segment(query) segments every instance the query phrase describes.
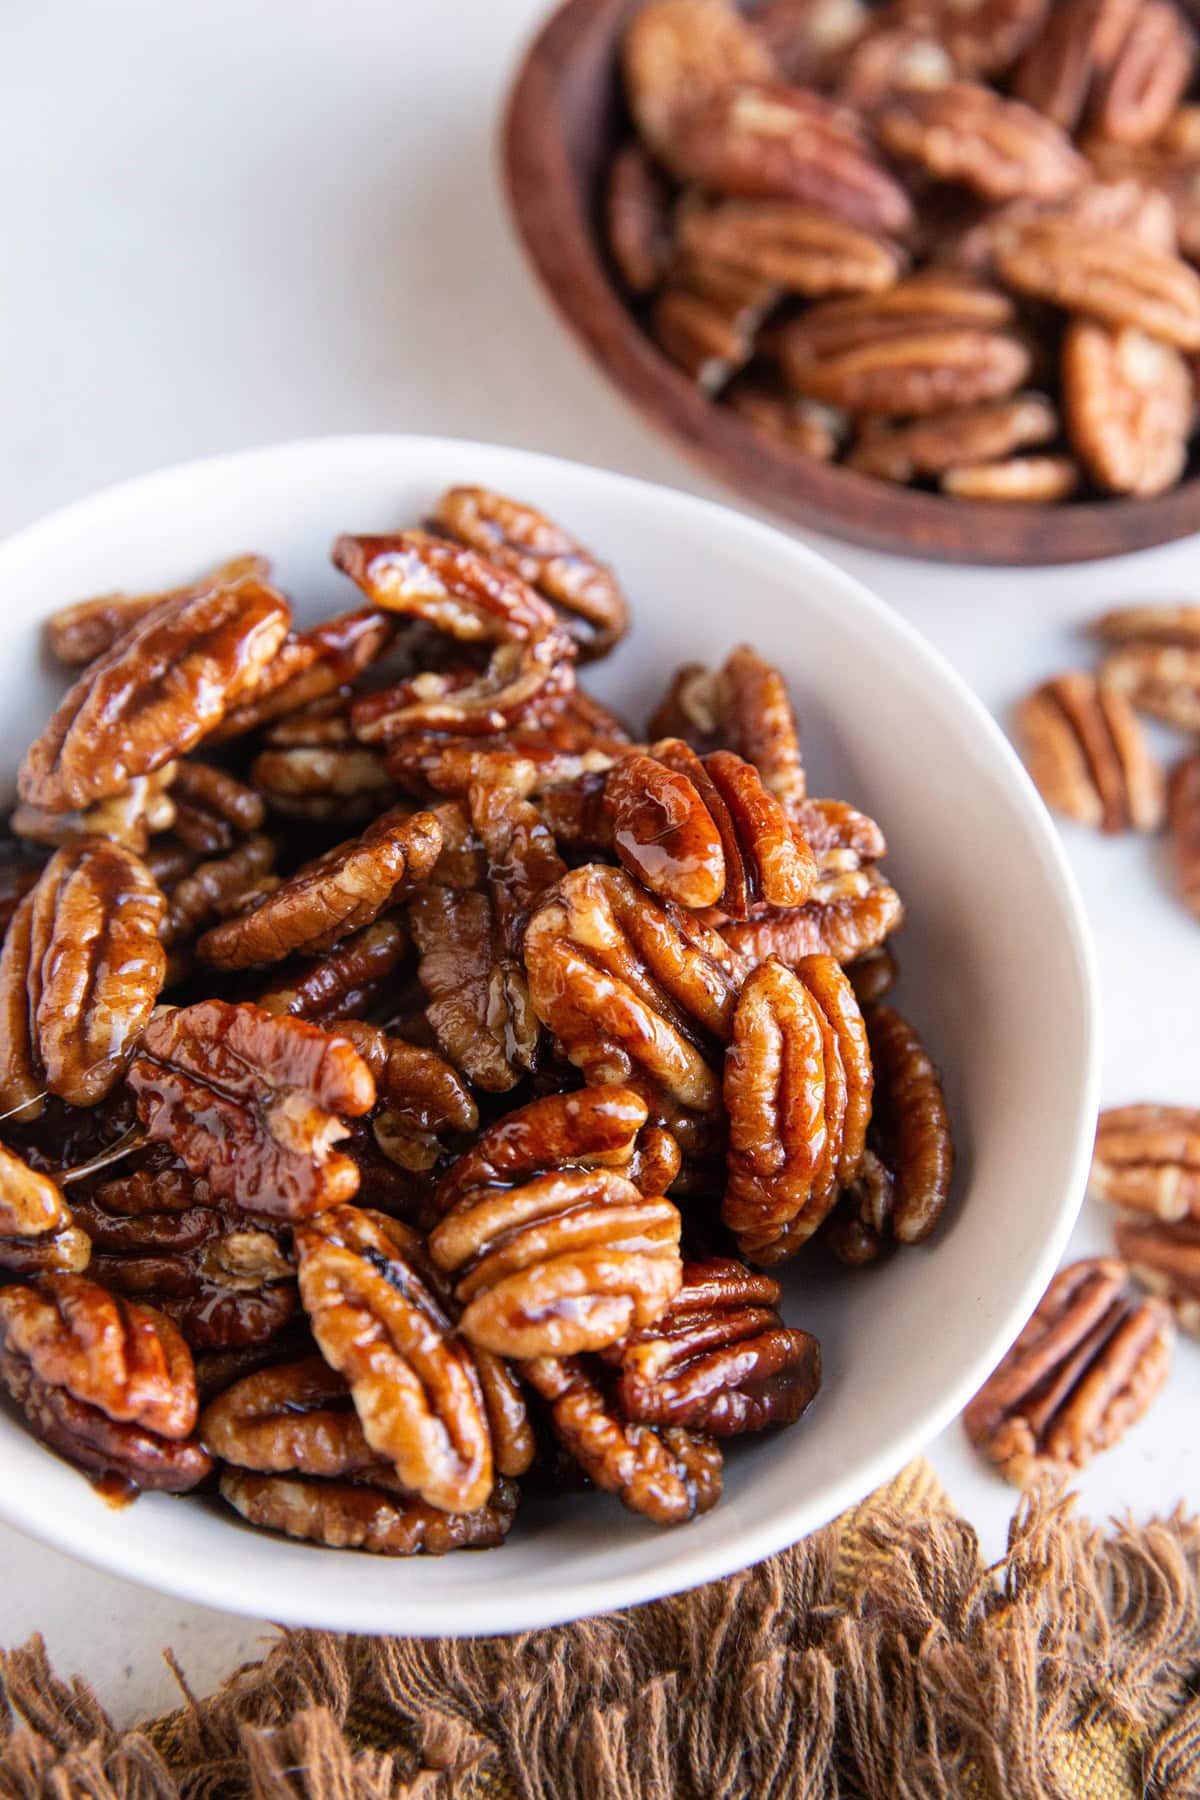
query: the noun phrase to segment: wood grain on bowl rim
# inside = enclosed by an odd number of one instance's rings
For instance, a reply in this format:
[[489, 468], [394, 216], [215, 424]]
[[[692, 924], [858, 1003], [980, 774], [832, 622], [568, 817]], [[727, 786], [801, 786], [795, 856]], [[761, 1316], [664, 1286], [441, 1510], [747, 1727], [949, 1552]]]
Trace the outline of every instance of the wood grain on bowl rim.
[[1043, 505], [970, 503], [883, 482], [765, 439], [729, 408], [715, 404], [661, 353], [631, 313], [605, 263], [596, 221], [599, 185], [623, 112], [616, 55], [620, 29], [640, 0], [566, 0], [540, 30], [521, 65], [510, 93], [503, 130], [504, 170], [511, 212], [535, 273], [562, 318], [604, 372], [656, 427], [714, 477], [754, 501], [797, 523], [873, 548], [936, 560], [1025, 565], [1087, 561], [1148, 548], [1200, 531], [1200, 478], [1192, 478], [1161, 497]]

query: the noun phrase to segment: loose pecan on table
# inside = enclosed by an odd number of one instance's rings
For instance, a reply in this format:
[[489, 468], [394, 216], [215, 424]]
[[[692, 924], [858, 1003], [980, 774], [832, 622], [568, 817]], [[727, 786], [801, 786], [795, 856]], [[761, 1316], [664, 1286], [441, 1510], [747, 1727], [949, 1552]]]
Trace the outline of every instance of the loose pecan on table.
[[1185, 730], [1200, 730], [1200, 606], [1183, 604], [1135, 606], [1115, 609], [1100, 616], [1091, 629], [1107, 646], [1101, 670], [1101, 681], [1106, 691], [1123, 697], [1135, 708]]
[[1118, 1220], [1113, 1231], [1118, 1254], [1128, 1262], [1130, 1274], [1139, 1285], [1168, 1305], [1179, 1328], [1191, 1335], [1200, 1335], [1200, 1223], [1190, 1218], [1169, 1222], [1131, 1218]]
[[1200, 1220], [1200, 1112], [1185, 1106], [1138, 1104], [1104, 1110], [1099, 1119], [1089, 1183], [1092, 1192], [1119, 1208], [1170, 1223], [1189, 1218]]
[[1200, 918], [1200, 757], [1194, 753], [1180, 760], [1172, 771], [1168, 784], [1167, 810], [1178, 893], [1190, 912]]
[[1164, 817], [1165, 787], [1162, 769], [1151, 751], [1134, 712], [1115, 681], [1076, 671], [1052, 679], [1026, 698], [1017, 709], [1016, 722], [1024, 742], [1027, 767], [1048, 806], [1063, 815], [1111, 834], [1128, 829], [1147, 832], [1157, 830]]

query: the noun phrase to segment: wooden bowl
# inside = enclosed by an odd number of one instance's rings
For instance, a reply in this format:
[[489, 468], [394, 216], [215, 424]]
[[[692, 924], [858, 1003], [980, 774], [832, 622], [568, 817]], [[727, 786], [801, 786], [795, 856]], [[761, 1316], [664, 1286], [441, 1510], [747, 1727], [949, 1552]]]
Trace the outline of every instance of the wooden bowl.
[[607, 261], [600, 225], [603, 184], [611, 152], [630, 132], [619, 76], [618, 48], [624, 24], [639, 0], [566, 0], [542, 28], [519, 70], [509, 101], [502, 142], [510, 206], [529, 257], [551, 301], [599, 365], [646, 417], [710, 473], [747, 497], [794, 521], [877, 549], [941, 560], [1004, 564], [1067, 563], [1135, 551], [1200, 531], [1200, 479], [1191, 476], [1162, 497], [1041, 505], [968, 502], [886, 483], [816, 459], [761, 436], [730, 409], [713, 403], [662, 354], [631, 312]]

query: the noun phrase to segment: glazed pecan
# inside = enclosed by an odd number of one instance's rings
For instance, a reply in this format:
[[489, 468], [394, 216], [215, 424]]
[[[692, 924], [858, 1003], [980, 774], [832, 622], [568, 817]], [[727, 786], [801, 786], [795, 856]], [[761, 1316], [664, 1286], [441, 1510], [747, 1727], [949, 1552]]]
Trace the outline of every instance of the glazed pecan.
[[440, 1183], [434, 1201], [439, 1215], [447, 1212], [467, 1196], [484, 1188], [508, 1189], [534, 1175], [563, 1168], [611, 1168], [626, 1176], [645, 1194], [663, 1193], [666, 1189], [644, 1186], [638, 1158], [649, 1113], [644, 1098], [628, 1088], [606, 1086], [547, 1095], [507, 1114], [488, 1127], [469, 1150], [463, 1153]]
[[55, 1272], [78, 1272], [86, 1268], [92, 1250], [88, 1234], [77, 1227], [56, 1182], [34, 1169], [8, 1148], [0, 1144], [0, 1268], [28, 1275]]
[[407, 919], [419, 956], [418, 974], [427, 998], [426, 1015], [444, 1055], [476, 1085], [494, 1093], [508, 1091], [534, 1063], [538, 1022], [527, 1005], [528, 993], [524, 976], [506, 989], [505, 975], [516, 975], [510, 960], [503, 957], [489, 895], [430, 884], [419, 890], [408, 907]]
[[876, 869], [853, 868], [821, 875], [810, 899], [803, 907], [783, 911], [763, 910], [746, 922], [720, 922], [720, 932], [726, 943], [742, 962], [756, 968], [771, 957], [791, 967], [807, 956], [831, 956], [841, 963], [851, 963], [878, 949], [903, 922], [904, 910], [899, 895]]
[[378, 1467], [380, 1459], [366, 1441], [346, 1381], [319, 1356], [309, 1356], [301, 1361], [281, 1364], [255, 1372], [227, 1388], [203, 1410], [198, 1428], [201, 1441], [211, 1454], [240, 1468], [265, 1473], [296, 1473], [326, 1477], [356, 1476]]
[[874, 123], [881, 143], [892, 154], [916, 162], [936, 179], [964, 183], [989, 200], [1001, 201], [1019, 197], [1053, 200], [1069, 192], [1086, 178], [1086, 163], [1057, 125], [1018, 100], [1007, 99], [982, 83], [963, 80], [924, 90], [908, 89], [897, 92], [881, 108]]
[[1019, 705], [1015, 719], [1024, 740], [1027, 766], [1047, 805], [1066, 816], [1111, 834], [1127, 829], [1154, 831], [1162, 824], [1165, 801], [1163, 771], [1145, 741], [1140, 723], [1117, 683], [1075, 671], [1046, 682]]
[[1044, 219], [1010, 227], [1000, 237], [995, 258], [1002, 278], [1018, 292], [1118, 326], [1128, 325], [1183, 350], [1200, 350], [1200, 276], [1178, 257], [1154, 250], [1126, 231], [1090, 229], [1067, 219]]
[[305, 1541], [343, 1549], [359, 1549], [381, 1555], [443, 1554], [458, 1549], [495, 1547], [503, 1543], [516, 1513], [517, 1489], [501, 1481], [481, 1508], [466, 1514], [442, 1511], [393, 1486], [391, 1491], [381, 1485], [380, 1472], [365, 1482], [264, 1475], [227, 1467], [220, 1476], [220, 1495], [249, 1523]]
[[370, 605], [325, 621], [306, 632], [288, 636], [238, 705], [230, 710], [212, 735], [214, 741], [222, 741], [280, 720], [344, 694], [346, 685], [381, 655], [396, 635], [396, 623]]
[[1090, 1190], [1115, 1206], [1172, 1224], [1186, 1218], [1200, 1219], [1200, 1113], [1190, 1107], [1139, 1104], [1108, 1109], [1100, 1114], [1090, 1177]]
[[1178, 1326], [1190, 1335], [1200, 1335], [1200, 1226], [1192, 1218], [1169, 1223], [1136, 1220], [1119, 1220], [1113, 1229], [1118, 1254], [1128, 1262], [1130, 1274], [1137, 1283], [1169, 1306]]
[[769, 79], [774, 69], [769, 51], [728, 0], [652, 0], [634, 13], [622, 40], [622, 66], [630, 107], [641, 135], [660, 154], [668, 147], [677, 116], [731, 81]]
[[681, 251], [699, 264], [711, 262], [805, 297], [872, 292], [891, 286], [903, 269], [904, 255], [898, 246], [858, 229], [821, 208], [788, 201], [728, 200], [709, 207], [689, 207], [680, 217], [678, 239]]
[[722, 1454], [715, 1439], [674, 1425], [658, 1431], [649, 1425], [624, 1422], [604, 1390], [602, 1366], [589, 1366], [587, 1359], [542, 1356], [522, 1364], [522, 1375], [548, 1403], [551, 1426], [565, 1449], [597, 1487], [616, 1494], [627, 1508], [660, 1524], [683, 1523], [715, 1506], [721, 1492]]
[[851, 1267], [866, 1266], [880, 1259], [891, 1240], [895, 1190], [892, 1172], [875, 1152], [868, 1146], [858, 1176], [840, 1192], [822, 1230], [822, 1238], [839, 1262]]
[[1185, 730], [1200, 730], [1200, 607], [1183, 604], [1119, 608], [1100, 617], [1091, 629], [1110, 646], [1102, 664], [1101, 683], [1107, 693], [1124, 698], [1135, 708]]
[[790, 393], [777, 378], [748, 371], [731, 382], [722, 396], [726, 405], [760, 432], [816, 460], [832, 461], [845, 434], [846, 416], [818, 402]]
[[[211, 1351], [244, 1348], [273, 1342], [296, 1317], [300, 1309], [294, 1269], [272, 1233], [258, 1228], [225, 1230], [220, 1213], [209, 1211], [200, 1248], [182, 1249], [190, 1221], [144, 1217], [128, 1221], [110, 1217], [101, 1225], [89, 1272], [112, 1292], [142, 1300], [173, 1321], [192, 1350]], [[159, 1249], [111, 1251], [98, 1248], [107, 1236], [155, 1236], [155, 1227], [178, 1225], [178, 1234]], [[90, 1229], [98, 1223], [98, 1208], [84, 1206], [79, 1213]], [[122, 1234], [122, 1223], [135, 1228]]]
[[149, 1140], [168, 1143], [192, 1173], [206, 1177], [214, 1194], [265, 1215], [298, 1220], [351, 1197], [359, 1184], [357, 1168], [333, 1146], [348, 1133], [341, 1115], [364, 1115], [376, 1101], [371, 1071], [348, 1042], [298, 1018], [274, 1016], [255, 1006], [213, 1000], [162, 1013], [146, 1027], [127, 1078]]
[[893, 1180], [887, 1211], [888, 1235], [904, 1245], [922, 1242], [931, 1234], [944, 1210], [953, 1178], [954, 1146], [947, 1107], [940, 1077], [915, 1029], [892, 1006], [875, 1004], [866, 1013], [867, 1035], [875, 1085], [871, 1130], [872, 1140]]
[[614, 158], [610, 168], [605, 201], [605, 217], [609, 252], [626, 287], [635, 294], [651, 293], [667, 274], [674, 252], [670, 188], [646, 150], [637, 142], [626, 145]]
[[374, 1077], [379, 1104], [373, 1123], [374, 1139], [390, 1160], [416, 1174], [433, 1170], [445, 1152], [439, 1134], [474, 1132], [480, 1123], [477, 1106], [454, 1068], [434, 1051], [389, 1036], [374, 1026], [348, 1021], [340, 1031], [361, 1055]]
[[180, 764], [170, 787], [170, 798], [174, 805], [173, 828], [176, 836], [191, 849], [209, 857], [232, 849], [237, 839], [259, 831], [267, 815], [262, 795], [217, 766], [186, 760]]
[[943, 492], [958, 498], [983, 502], [1045, 504], [1069, 498], [1079, 488], [1081, 476], [1078, 464], [1069, 455], [1014, 456], [1000, 461], [956, 465], [944, 470], [939, 484]]
[[134, 778], [120, 793], [80, 810], [60, 811], [24, 803], [15, 807], [8, 824], [15, 836], [41, 843], [64, 847], [88, 836], [109, 839], [141, 855], [146, 852], [151, 834], [170, 829], [176, 822], [178, 809], [173, 795], [167, 791], [174, 785], [179, 765], [172, 760], [151, 775]]
[[56, 810], [80, 809], [120, 792], [136, 777], [151, 773], [194, 746], [253, 683], [286, 635], [290, 611], [284, 597], [252, 576], [233, 584], [205, 590], [153, 608], [79, 677], [22, 763], [17, 784], [23, 802]]
[[0, 943], [3, 938], [24, 897], [37, 884], [43, 866], [23, 845], [11, 844], [0, 849]]
[[185, 588], [133, 595], [115, 591], [60, 608], [45, 623], [46, 646], [57, 660], [71, 667], [82, 667], [108, 651], [120, 636], [165, 601], [179, 601], [199, 593], [236, 584], [247, 579], [268, 580], [271, 572], [268, 559], [252, 553], [232, 559]]
[[1165, 1381], [1169, 1368], [1173, 1335], [1169, 1310], [1161, 1299], [1138, 1299], [1129, 1288], [1125, 1264], [1114, 1259], [1083, 1259], [1058, 1273], [1017, 1341], [964, 1413], [964, 1425], [971, 1443], [1017, 1485], [1027, 1485], [1047, 1469], [1079, 1468], [1113, 1444], [1145, 1413]]
[[[263, 743], [282, 749], [299, 748], [337, 748], [353, 746], [355, 742], [351, 717], [355, 691], [350, 686], [340, 686], [329, 694], [305, 705], [272, 722], [263, 733]], [[386, 619], [386, 615], [374, 615]]]
[[313, 953], [330, 949], [349, 934], [371, 923], [384, 908], [397, 902], [428, 876], [442, 848], [441, 829], [435, 816], [427, 811], [410, 814], [406, 807], [383, 814], [363, 832], [302, 869], [252, 907], [207, 930], [197, 943], [198, 956], [222, 969], [235, 969], [273, 963], [294, 952]]
[[720, 1090], [715, 1068], [719, 1044], [728, 1040], [732, 1027], [738, 959], [717, 934], [681, 909], [655, 901], [623, 871], [589, 863], [565, 876], [534, 914], [525, 933], [524, 954], [533, 1008], [590, 1082], [623, 1081], [637, 1067], [682, 1106], [713, 1115], [720, 1109]]
[[251, 771], [255, 784], [275, 813], [316, 820], [370, 819], [393, 799], [396, 787], [385, 760], [377, 752], [362, 746], [338, 745], [284, 747], [265, 750], [256, 758]]
[[996, 74], [1008, 68], [1038, 31], [1050, 8], [1047, 0], [965, 0], [900, 0], [890, 11], [911, 28], [925, 33], [944, 47], [955, 68], [963, 74]]
[[866, 231], [903, 236], [913, 221], [912, 205], [906, 192], [879, 159], [869, 138], [851, 113], [810, 91], [727, 77], [724, 85], [674, 119], [661, 154], [674, 174], [685, 180], [694, 180], [715, 193], [732, 197], [789, 200], [820, 206]]
[[362, 1208], [338, 1207], [295, 1233], [302, 1299], [324, 1358], [346, 1378], [368, 1443], [379, 1458], [392, 1464], [407, 1489], [443, 1512], [471, 1512], [484, 1505], [493, 1486], [493, 1454], [484, 1400], [471, 1353], [420, 1276], [421, 1240], [403, 1225]]
[[862, 473], [897, 482], [909, 482], [919, 477], [939, 476], [958, 466], [991, 463], [1052, 439], [1058, 433], [1058, 419], [1053, 403], [1043, 395], [1031, 392], [938, 413], [912, 421], [869, 419], [863, 422], [845, 462]]
[[650, 314], [650, 329], [663, 352], [708, 393], [716, 393], [751, 360], [759, 327], [780, 296], [775, 284], [735, 269], [690, 263], [674, 270], [670, 282], [659, 291]]
[[1168, 784], [1167, 812], [1178, 893], [1190, 912], [1200, 918], [1200, 758], [1194, 753], [1180, 760], [1172, 771]]
[[886, 997], [894, 986], [899, 974], [897, 959], [889, 946], [885, 944], [846, 966], [845, 970], [861, 1007], [865, 1007]]
[[247, 837], [236, 849], [218, 859], [200, 862], [171, 886], [161, 936], [164, 945], [170, 947], [191, 940], [203, 925], [236, 911], [272, 870], [275, 856], [275, 844], [271, 838], [261, 835]]
[[81, 1107], [95, 1104], [111, 1091], [163, 985], [166, 959], [159, 938], [166, 901], [136, 856], [118, 845], [96, 838], [57, 851], [12, 918], [0, 957], [0, 1017], [3, 1021], [3, 1047], [0, 1051], [0, 1108], [32, 1119], [40, 1110], [47, 1091]]
[[818, 1228], [832, 1205], [839, 1187], [854, 1181], [862, 1164], [873, 1082], [866, 1030], [852, 988], [837, 963], [826, 957], [804, 958], [793, 972], [774, 960], [762, 964], [748, 977], [737, 1002], [732, 1040], [726, 1058], [723, 1090], [730, 1123], [728, 1177], [721, 1217], [736, 1235], [740, 1249], [755, 1261], [774, 1262], [791, 1255]]
[[367, 1011], [407, 953], [409, 938], [397, 918], [384, 918], [342, 940], [334, 950], [325, 955], [286, 965], [283, 975], [256, 996], [258, 1006], [265, 1012], [278, 1015], [290, 1015], [317, 1022], [354, 1018]]
[[725, 1257], [684, 1265], [682, 1286], [657, 1324], [635, 1332], [601, 1354], [617, 1371], [616, 1397], [623, 1419], [651, 1425], [681, 1425], [722, 1438], [793, 1423], [813, 1400], [820, 1383], [820, 1352], [816, 1339], [806, 1332], [785, 1327], [777, 1309], [782, 1292], [775, 1281]]
[[742, 645], [732, 652], [721, 669], [710, 673], [702, 664], [685, 664], [676, 674], [666, 697], [652, 716], [647, 731], [652, 738], [681, 737], [700, 753], [726, 748], [755, 766], [765, 787], [789, 812], [805, 799], [806, 788], [798, 731], [785, 683], [779, 671], [763, 660], [750, 646]]
[[1110, 492], [1143, 495], [1159, 494], [1175, 484], [1185, 467], [1195, 408], [1192, 378], [1181, 352], [1130, 326], [1116, 327], [1076, 318], [1067, 326], [1062, 349], [1062, 385], [1065, 422], [1072, 444], [1095, 483]]
[[454, 487], [442, 495], [432, 515], [437, 529], [484, 555], [490, 563], [519, 577], [552, 605], [561, 623], [577, 643], [581, 656], [602, 656], [627, 632], [629, 606], [612, 572], [560, 526], [533, 507], [478, 487]]
[[608, 833], [618, 858], [650, 891], [686, 907], [699, 908], [716, 904], [725, 888], [726, 871], [722, 840], [715, 820], [690, 778], [655, 756], [638, 754], [622, 759], [608, 775], [600, 791], [603, 801], [604, 822], [597, 821], [591, 840], [602, 846]]

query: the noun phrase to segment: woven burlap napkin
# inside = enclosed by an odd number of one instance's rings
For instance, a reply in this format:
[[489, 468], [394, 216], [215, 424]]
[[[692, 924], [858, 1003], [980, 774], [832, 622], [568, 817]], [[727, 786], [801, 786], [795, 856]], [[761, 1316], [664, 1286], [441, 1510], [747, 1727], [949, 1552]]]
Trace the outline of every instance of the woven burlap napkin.
[[818, 1800], [1194, 1800], [1200, 1798], [1200, 1520], [1182, 1517], [1099, 1530], [1078, 1517], [1069, 1496], [1045, 1492], [1024, 1502], [1013, 1519], [1006, 1558], [986, 1568], [973, 1529], [954, 1514], [926, 1464], [918, 1463], [858, 1508], [797, 1546], [727, 1581], [617, 1615], [503, 1640], [362, 1639], [307, 1632], [285, 1634], [262, 1663], [240, 1670], [212, 1699], [196, 1700], [134, 1731], [117, 1731], [84, 1682], [59, 1680], [38, 1641], [0, 1658], [0, 1795], [5, 1800], [214, 1800], [245, 1795], [270, 1800]]

